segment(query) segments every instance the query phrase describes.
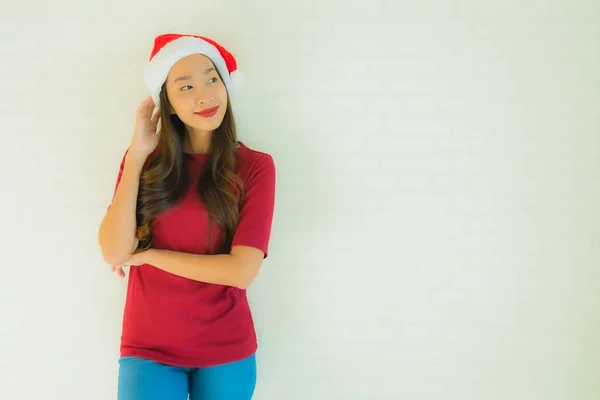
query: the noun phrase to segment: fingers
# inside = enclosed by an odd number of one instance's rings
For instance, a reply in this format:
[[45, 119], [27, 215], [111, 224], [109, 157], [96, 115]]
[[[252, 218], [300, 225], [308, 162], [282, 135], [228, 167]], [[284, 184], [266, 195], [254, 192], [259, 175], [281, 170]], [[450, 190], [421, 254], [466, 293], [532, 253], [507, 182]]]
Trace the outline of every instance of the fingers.
[[140, 105], [137, 111], [137, 114], [142, 117], [147, 117], [149, 118], [152, 114], [152, 112], [155, 107], [153, 100], [151, 96], [148, 96]]
[[151, 119], [152, 126], [154, 127], [157, 125], [160, 118], [161, 113], [160, 112], [160, 108], [158, 108], [156, 112], [152, 118]]
[[114, 271], [118, 276], [123, 277], [125, 277], [125, 274], [121, 266], [111, 265], [111, 269], [113, 273]]

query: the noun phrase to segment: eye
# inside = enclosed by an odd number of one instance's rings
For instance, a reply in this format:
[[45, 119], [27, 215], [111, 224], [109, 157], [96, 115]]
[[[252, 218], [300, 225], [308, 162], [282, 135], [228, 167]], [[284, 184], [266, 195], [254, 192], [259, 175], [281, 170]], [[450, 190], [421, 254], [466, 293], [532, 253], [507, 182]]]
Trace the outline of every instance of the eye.
[[187, 86], [184, 86], [179, 90], [183, 91], [188, 90], [185, 88], [190, 88], [193, 86], [189, 85], [185, 85]]
[[214, 77], [210, 79], [209, 82], [212, 83], [216, 83], [218, 80], [218, 78], [216, 77]]

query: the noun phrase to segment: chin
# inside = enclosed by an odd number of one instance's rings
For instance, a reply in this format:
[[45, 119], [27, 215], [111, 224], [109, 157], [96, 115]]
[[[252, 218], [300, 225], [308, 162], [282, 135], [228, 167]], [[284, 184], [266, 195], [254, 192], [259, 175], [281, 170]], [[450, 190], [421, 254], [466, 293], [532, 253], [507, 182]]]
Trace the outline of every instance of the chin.
[[224, 118], [214, 118], [214, 120], [207, 120], [200, 123], [196, 120], [188, 121], [183, 121], [187, 126], [199, 131], [213, 131], [217, 129], [223, 122]]
[[213, 125], [199, 128], [197, 129], [208, 132], [214, 132], [218, 127], [219, 129], [220, 124], [215, 124], [217, 125]]
[[213, 131], [217, 129], [222, 123], [222, 120], [218, 120], [216, 121], [211, 123], [197, 124], [192, 125], [193, 128], [198, 130], [205, 131]]

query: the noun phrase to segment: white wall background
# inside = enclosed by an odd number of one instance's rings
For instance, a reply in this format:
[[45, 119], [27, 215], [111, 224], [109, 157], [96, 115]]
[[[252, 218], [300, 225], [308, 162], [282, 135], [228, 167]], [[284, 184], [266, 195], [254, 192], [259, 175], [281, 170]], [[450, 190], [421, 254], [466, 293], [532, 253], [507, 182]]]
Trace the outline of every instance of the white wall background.
[[249, 145], [274, 155], [278, 169], [278, 199], [269, 259], [249, 292], [260, 338], [258, 400], [406, 399], [417, 400], [590, 400], [600, 398], [600, 159], [600, 4], [596, 1], [421, 1], [373, 0], [251, 1], [117, 1], [87, 2], [30, 0], [3, 4], [0, 10], [1, 85], [0, 308], [0, 399], [115, 399], [121, 315], [126, 283], [110, 273], [97, 248], [96, 231], [111, 196], [120, 158], [130, 139], [136, 107], [146, 94], [141, 74], [156, 34], [172, 31], [205, 34], [220, 41], [237, 55], [248, 85], [238, 101], [240, 136]]

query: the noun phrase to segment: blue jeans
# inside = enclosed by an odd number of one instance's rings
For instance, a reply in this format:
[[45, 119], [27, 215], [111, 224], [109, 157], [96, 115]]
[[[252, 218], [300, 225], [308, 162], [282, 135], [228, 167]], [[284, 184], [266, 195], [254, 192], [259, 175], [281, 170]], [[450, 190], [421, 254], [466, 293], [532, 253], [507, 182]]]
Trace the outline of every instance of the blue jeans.
[[199, 368], [193, 368], [175, 367], [136, 357], [123, 357], [119, 359], [118, 400], [187, 400], [189, 395], [189, 400], [250, 400], [254, 393], [256, 382], [256, 363], [255, 354], [243, 360], [211, 367]]

